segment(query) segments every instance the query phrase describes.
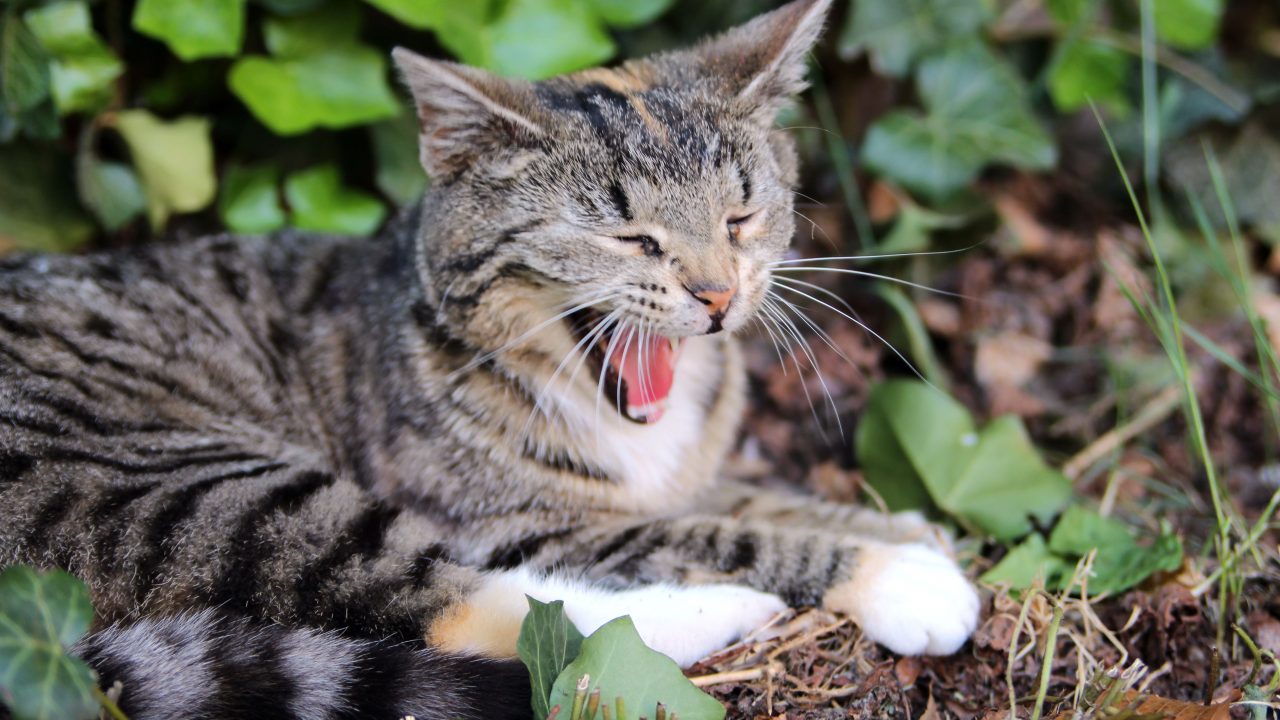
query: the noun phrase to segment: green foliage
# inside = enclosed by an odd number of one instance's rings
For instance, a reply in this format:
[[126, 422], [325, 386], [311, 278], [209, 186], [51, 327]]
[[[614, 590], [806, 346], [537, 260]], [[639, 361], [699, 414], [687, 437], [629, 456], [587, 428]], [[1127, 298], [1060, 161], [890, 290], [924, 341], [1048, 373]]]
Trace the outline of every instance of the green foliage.
[[870, 128], [862, 150], [866, 167], [932, 199], [942, 199], [966, 186], [987, 163], [999, 162], [1030, 169], [1046, 169], [1053, 166], [1057, 158], [1055, 144], [1028, 107], [1022, 81], [1012, 67], [978, 42], [966, 42], [924, 59], [917, 74], [918, 89], [925, 112], [897, 110], [881, 118]]
[[232, 166], [225, 173], [218, 207], [220, 216], [227, 227], [238, 233], [257, 234], [270, 232], [284, 227], [287, 220], [285, 212], [281, 206], [278, 185], [281, 171], [275, 166], [248, 167]]
[[0, 145], [0, 238], [11, 239], [16, 247], [29, 250], [62, 251], [73, 249], [87, 240], [94, 231], [92, 222], [75, 204], [71, 168], [54, 155], [27, 144]]
[[31, 33], [48, 55], [52, 96], [60, 114], [99, 109], [110, 99], [111, 84], [123, 71], [123, 66], [92, 29], [88, 6], [83, 0], [66, 0], [40, 6], [26, 12], [25, 19]]
[[1132, 62], [1128, 55], [1115, 47], [1087, 38], [1066, 40], [1058, 46], [1049, 67], [1048, 84], [1050, 94], [1056, 106], [1064, 112], [1071, 112], [1087, 106], [1090, 100], [1116, 111], [1126, 111], [1129, 106], [1125, 85], [1131, 69]]
[[203, 58], [232, 56], [239, 52], [242, 44], [244, 29], [245, 0], [138, 0], [132, 19], [133, 27], [139, 32], [163, 41], [181, 60], [190, 61]]
[[1186, 49], [1198, 49], [1206, 47], [1216, 39], [1219, 25], [1226, 0], [1160, 0], [1154, 4], [1154, 19], [1157, 33], [1161, 39], [1175, 47]]
[[61, 570], [40, 574], [26, 567], [10, 567], [0, 573], [0, 700], [12, 710], [16, 720], [88, 720], [97, 716], [96, 682], [92, 671], [83, 662], [67, 653], [67, 649], [84, 635], [92, 619], [93, 613], [87, 589], [79, 580]]
[[870, 53], [873, 66], [878, 72], [895, 77], [904, 77], [917, 60], [957, 39], [971, 37], [991, 19], [992, 13], [987, 0], [903, 0], [896, 2], [870, 2], [864, 1], [856, 2], [840, 37], [840, 53], [848, 59], [865, 50]]
[[113, 124], [127, 144], [142, 184], [146, 191], [148, 214], [154, 227], [162, 227], [172, 213], [193, 212], [207, 207], [216, 196], [216, 180], [213, 168], [213, 151], [210, 135], [211, 122], [207, 118], [185, 117], [166, 122], [143, 109], [118, 113]]
[[1046, 542], [1040, 533], [1033, 534], [1009, 552], [1004, 559], [985, 574], [981, 580], [991, 584], [1006, 583], [1015, 588], [1029, 587], [1037, 577], [1044, 579], [1047, 590], [1068, 591], [1077, 564], [1089, 553], [1096, 551], [1091, 573], [1086, 579], [1089, 594], [1116, 593], [1129, 589], [1159, 571], [1172, 572], [1181, 566], [1183, 555], [1181, 540], [1167, 529], [1156, 536], [1139, 538], [1127, 524], [1072, 505], [1066, 510]]
[[[662, 703], [668, 711], [688, 720], [723, 720], [726, 709], [715, 699], [704, 693], [688, 681], [674, 661], [644, 645], [629, 617], [620, 617], [604, 625], [583, 641], [580, 653], [555, 680], [548, 703], [550, 707], [572, 708], [579, 683], [584, 676], [589, 678], [588, 693], [598, 689], [603, 703], [608, 703], [611, 698], [622, 698], [624, 707], [630, 709], [626, 720], [643, 715], [651, 716], [651, 709]], [[621, 712], [613, 717], [623, 720]]]
[[544, 603], [528, 597], [530, 609], [523, 622], [517, 645], [517, 653], [530, 672], [532, 687], [532, 703], [535, 718], [546, 718], [551, 710], [549, 700], [555, 680], [572, 661], [579, 655], [584, 638], [564, 613], [562, 600]]
[[722, 720], [726, 711], [720, 703], [691, 684], [671, 659], [644, 646], [629, 617], [620, 617], [602, 626], [585, 639], [564, 613], [562, 600], [546, 604], [528, 597], [530, 609], [523, 623], [516, 650], [530, 672], [533, 691], [533, 717], [540, 720], [555, 711], [563, 720], [593, 720], [605, 714], [584, 701], [596, 691], [599, 704], [615, 710], [609, 713], [616, 720], [630, 720], [642, 716], [655, 717], [653, 710], [661, 703], [668, 713], [696, 720]]
[[342, 186], [338, 168], [334, 165], [326, 164], [297, 173], [286, 179], [284, 190], [286, 199], [291, 209], [291, 224], [300, 229], [339, 234], [358, 235], [371, 233], [384, 220], [386, 209], [375, 197]]
[[871, 392], [854, 441], [868, 482], [893, 510], [924, 508], [943, 511], [965, 526], [1004, 541], [1016, 539], [1031, 531], [1031, 517], [1044, 524], [1061, 510], [1071, 497], [1071, 485], [1062, 474], [1045, 465], [1031, 444], [1020, 421], [1011, 415], [998, 418], [979, 430], [967, 410], [942, 392], [917, 381], [889, 381], [876, 386]]

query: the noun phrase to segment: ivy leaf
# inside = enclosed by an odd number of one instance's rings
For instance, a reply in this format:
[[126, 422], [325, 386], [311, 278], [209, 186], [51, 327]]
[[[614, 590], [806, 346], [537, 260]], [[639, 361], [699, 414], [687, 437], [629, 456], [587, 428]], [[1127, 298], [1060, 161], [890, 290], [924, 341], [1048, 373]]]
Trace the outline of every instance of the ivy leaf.
[[867, 479], [893, 510], [936, 507], [965, 524], [1001, 540], [1012, 540], [1031, 531], [1030, 517], [1044, 523], [1061, 510], [1071, 496], [1071, 484], [1062, 474], [1045, 465], [1030, 442], [1019, 420], [1013, 416], [1001, 416], [979, 431], [967, 410], [942, 392], [917, 381], [889, 381], [873, 388], [856, 435], [856, 448]]
[[106, 104], [111, 96], [111, 84], [123, 71], [123, 65], [93, 30], [87, 3], [82, 0], [64, 0], [43, 5], [27, 11], [24, 16], [31, 31], [52, 58], [50, 69], [52, 94], [58, 110], [61, 114], [95, 110]]
[[379, 226], [386, 214], [386, 209], [375, 197], [342, 187], [337, 167], [328, 163], [292, 175], [285, 180], [285, 195], [292, 212], [292, 225], [301, 229], [348, 235], [365, 235], [371, 233]]
[[1120, 521], [1077, 506], [1072, 506], [1064, 513], [1049, 538], [1049, 549], [1057, 554], [1071, 559], [1072, 563], [1097, 549], [1089, 584], [1090, 593], [1120, 592], [1136, 585], [1158, 571], [1174, 571], [1181, 565], [1183, 554], [1181, 542], [1173, 533], [1166, 531], [1141, 545], [1128, 525]]
[[864, 0], [855, 2], [839, 41], [839, 53], [846, 59], [851, 59], [865, 49], [870, 53], [872, 64], [878, 73], [896, 77], [904, 77], [916, 60], [942, 47], [953, 39], [971, 36], [983, 27], [992, 16], [989, 2], [982, 0], [901, 0], [897, 2], [877, 2]]
[[483, 64], [477, 60], [488, 57], [486, 27], [494, 13], [496, 0], [469, 0], [465, 2], [453, 2], [445, 0], [365, 0], [370, 4], [385, 12], [406, 25], [415, 28], [435, 31], [438, 39], [450, 52], [467, 62], [474, 64]]
[[1214, 43], [1218, 35], [1218, 30], [1224, 8], [1224, 0], [1160, 0], [1154, 4], [1154, 19], [1157, 36], [1166, 43], [1181, 49], [1192, 50], [1204, 48]]
[[32, 109], [50, 96], [50, 82], [49, 59], [38, 39], [15, 13], [2, 13], [0, 17], [0, 99], [6, 112], [12, 117]]
[[361, 19], [357, 6], [348, 3], [338, 2], [324, 5], [315, 11], [282, 18], [268, 18], [264, 23], [264, 41], [270, 53], [278, 57], [299, 57], [322, 52], [336, 45], [354, 45], [360, 31]]
[[1071, 112], [1087, 106], [1091, 100], [1120, 112], [1127, 111], [1129, 104], [1123, 90], [1132, 64], [1127, 54], [1117, 48], [1086, 38], [1067, 39], [1057, 46], [1049, 65], [1048, 84], [1050, 95], [1058, 109], [1064, 112]]
[[240, 58], [230, 70], [229, 83], [232, 90], [267, 127], [279, 135], [294, 135], [319, 127], [340, 128], [367, 123], [395, 115], [399, 110], [399, 106], [387, 83], [386, 61], [382, 52], [360, 45], [338, 45], [323, 51], [294, 58], [273, 59], [257, 56]]
[[244, 31], [245, 0], [139, 0], [132, 17], [132, 26], [139, 32], [165, 42], [178, 57], [186, 62], [203, 58], [235, 56], [241, 48]]
[[504, 12], [485, 29], [484, 57], [469, 58], [463, 53], [463, 60], [481, 65], [501, 74], [536, 80], [597, 65], [612, 57], [617, 48], [597, 17], [583, 7], [583, 0], [513, 0], [507, 4]]
[[556, 678], [578, 655], [584, 638], [564, 613], [562, 601], [543, 603], [531, 597], [527, 597], [530, 608], [522, 624], [517, 644], [517, 654], [529, 670], [532, 684], [532, 705], [535, 718], [545, 718], [550, 714], [551, 707], [548, 701]]
[[263, 5], [268, 8], [271, 12], [280, 15], [291, 16], [309, 12], [316, 9], [325, 3], [327, 0], [257, 0]]
[[19, 720], [89, 720], [97, 717], [98, 703], [94, 694], [95, 678], [88, 666], [65, 651], [88, 630], [93, 614], [87, 589], [82, 582], [61, 570], [38, 574], [29, 568], [15, 566], [0, 572], [0, 697]]
[[911, 110], [894, 111], [871, 126], [862, 151], [866, 166], [908, 188], [938, 200], [962, 188], [987, 164], [999, 162], [1027, 169], [1046, 169], [1056, 164], [1056, 146], [1028, 108], [1023, 81], [1011, 67], [980, 43], [971, 42], [949, 48], [922, 61], [917, 77], [919, 92], [926, 114]]
[[28, 143], [16, 143], [0, 147], [0, 245], [40, 251], [62, 251], [74, 249], [85, 242], [93, 233], [93, 224], [72, 200], [74, 191], [70, 160], [52, 149]]
[[81, 157], [78, 161], [77, 182], [80, 199], [108, 231], [116, 231], [147, 208], [147, 197], [137, 176], [129, 166], [120, 163], [103, 161], [82, 150]]
[[211, 121], [201, 117], [185, 117], [166, 122], [144, 110], [130, 110], [115, 115], [114, 126], [126, 142], [147, 196], [148, 214], [153, 227], [161, 228], [171, 214], [198, 211], [208, 206], [216, 195], [216, 179], [213, 168], [213, 150], [210, 135]]
[[564, 714], [571, 707], [578, 682], [585, 674], [590, 676], [589, 692], [600, 689], [602, 704], [613, 705], [618, 696], [623, 699], [629, 717], [643, 716], [654, 717], [654, 710], [659, 702], [665, 705], [668, 715], [675, 713], [685, 720], [723, 720], [726, 709], [715, 699], [704, 693], [687, 680], [674, 661], [644, 645], [629, 617], [621, 617], [605, 624], [583, 642], [578, 657], [562, 671], [554, 683], [549, 700], [550, 707], [560, 705]]
[[590, 5], [600, 18], [611, 26], [621, 28], [631, 28], [646, 24], [655, 20], [665, 12], [674, 4], [674, 0], [590, 0]]
[[394, 118], [371, 126], [370, 130], [376, 163], [375, 181], [379, 189], [398, 206], [405, 206], [420, 200], [429, 182], [419, 159], [418, 146], [419, 126], [415, 116], [404, 113]]
[[230, 166], [224, 174], [218, 208], [220, 217], [228, 228], [238, 233], [255, 234], [267, 233], [282, 228], [286, 223], [286, 215], [281, 205], [278, 185], [280, 174], [278, 168], [271, 166], [250, 167]]
[[1051, 551], [1040, 533], [1033, 533], [1012, 549], [994, 566], [981, 576], [981, 582], [992, 585], [1005, 584], [1012, 588], [1023, 589], [1031, 587], [1038, 578], [1043, 580], [1045, 589], [1059, 589], [1065, 577], [1069, 577], [1075, 566]]

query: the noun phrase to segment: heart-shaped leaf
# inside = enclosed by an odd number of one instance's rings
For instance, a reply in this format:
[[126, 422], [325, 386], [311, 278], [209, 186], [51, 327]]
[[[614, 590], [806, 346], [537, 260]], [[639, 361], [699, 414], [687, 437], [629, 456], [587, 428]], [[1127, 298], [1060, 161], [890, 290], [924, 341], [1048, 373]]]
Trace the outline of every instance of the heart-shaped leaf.
[[108, 231], [115, 231], [147, 208], [147, 197], [137, 176], [129, 166], [120, 163], [103, 161], [82, 150], [82, 156], [78, 161], [77, 182], [80, 199]]
[[263, 31], [265, 43], [270, 53], [277, 57], [299, 57], [326, 51], [336, 45], [355, 45], [361, 26], [361, 17], [357, 6], [348, 3], [338, 2], [324, 5], [314, 11], [286, 17], [271, 17], [264, 22]]
[[561, 706], [561, 716], [568, 717], [579, 681], [585, 676], [589, 677], [588, 693], [600, 689], [602, 705], [616, 706], [616, 698], [622, 698], [629, 720], [642, 716], [653, 718], [657, 703], [663, 703], [669, 715], [675, 713], [685, 720], [723, 720], [726, 709], [716, 700], [689, 682], [673, 660], [645, 646], [629, 617], [620, 617], [602, 626], [583, 642], [578, 657], [564, 669], [554, 683], [549, 702], [550, 707]]
[[87, 4], [82, 0], [65, 0], [36, 7], [26, 12], [24, 16], [31, 31], [53, 59], [50, 68], [53, 99], [60, 113], [96, 110], [111, 98], [111, 83], [123, 72], [123, 65], [93, 30]]
[[216, 179], [213, 168], [213, 150], [210, 135], [211, 121], [200, 117], [185, 117], [170, 121], [161, 120], [145, 110], [130, 110], [115, 115], [114, 125], [126, 142], [147, 195], [148, 213], [153, 227], [161, 228], [171, 214], [199, 211], [213, 202], [216, 192]]
[[240, 58], [231, 69], [228, 80], [231, 89], [268, 128], [281, 135], [299, 134], [317, 127], [340, 128], [362, 124], [395, 115], [399, 110], [399, 106], [387, 83], [386, 61], [382, 52], [364, 46], [339, 44], [322, 51], [297, 57], [273, 58], [255, 56]]
[[1058, 108], [1067, 113], [1087, 106], [1091, 100], [1108, 107], [1114, 112], [1128, 110], [1128, 101], [1124, 89], [1132, 62], [1125, 52], [1114, 47], [1086, 38], [1066, 39], [1058, 45], [1050, 62], [1048, 81], [1050, 95]]
[[189, 61], [202, 58], [232, 56], [239, 52], [243, 40], [245, 0], [140, 0], [133, 11], [132, 23], [135, 30], [165, 42], [178, 58]]
[[902, 110], [889, 113], [871, 126], [862, 150], [866, 167], [915, 191], [938, 200], [962, 188], [987, 164], [1004, 163], [1027, 169], [1045, 169], [1053, 166], [1057, 157], [1055, 144], [1030, 111], [1023, 81], [1011, 67], [979, 42], [967, 42], [933, 55], [922, 62], [917, 77], [920, 97], [926, 112]]
[[1224, 0], [1159, 0], [1153, 4], [1156, 33], [1160, 39], [1178, 48], [1191, 50], [1203, 48], [1213, 43], [1218, 36], [1218, 30], [1225, 4]]
[[999, 417], [979, 431], [967, 410], [942, 392], [917, 381], [890, 381], [874, 387], [857, 430], [856, 446], [867, 480], [893, 509], [938, 508], [966, 525], [1005, 541], [1020, 537], [1031, 529], [1030, 517], [1045, 522], [1064, 507], [1071, 494], [1071, 485], [1062, 474], [1043, 464], [1016, 416]]
[[991, 584], [1006, 583], [1015, 588], [1027, 588], [1037, 576], [1044, 578], [1047, 590], [1056, 591], [1079, 589], [1067, 587], [1077, 564], [1087, 554], [1097, 550], [1088, 581], [1089, 594], [1116, 593], [1129, 589], [1159, 571], [1172, 572], [1182, 565], [1183, 551], [1180, 538], [1166, 529], [1154, 537], [1138, 538], [1133, 529], [1120, 521], [1077, 506], [1071, 506], [1064, 512], [1046, 543], [1040, 534], [1033, 534], [1012, 550], [981, 578]]
[[528, 596], [530, 609], [523, 622], [517, 645], [517, 654], [529, 670], [532, 687], [532, 703], [534, 718], [546, 718], [552, 709], [549, 700], [555, 680], [578, 655], [584, 638], [564, 613], [562, 600], [544, 603]]
[[364, 235], [373, 232], [385, 217], [386, 209], [377, 199], [367, 194], [342, 187], [338, 167], [327, 163], [292, 175], [285, 182], [285, 195], [292, 212], [291, 224], [301, 229], [349, 235]]
[[865, 49], [870, 52], [872, 64], [879, 73], [896, 77], [904, 77], [917, 59], [943, 46], [953, 39], [973, 36], [992, 16], [989, 3], [981, 0], [900, 0], [893, 2], [863, 1], [855, 2], [839, 40], [839, 51], [846, 59], [854, 57]]
[[10, 567], [0, 573], [0, 699], [11, 708], [17, 720], [88, 720], [97, 716], [98, 704], [94, 694], [95, 678], [88, 666], [65, 651], [88, 630], [93, 614], [87, 589], [78, 579], [60, 570], [39, 574], [27, 567]]
[[507, 4], [504, 12], [486, 28], [485, 57], [472, 59], [463, 54], [464, 60], [485, 66], [501, 74], [535, 80], [594, 66], [612, 57], [616, 47], [597, 16], [583, 8], [581, 0], [519, 0]]
[[280, 176], [278, 168], [271, 166], [252, 167], [230, 166], [224, 174], [219, 205], [219, 213], [225, 225], [235, 232], [251, 234], [267, 233], [283, 227], [286, 222], [285, 212], [281, 205], [278, 184]]

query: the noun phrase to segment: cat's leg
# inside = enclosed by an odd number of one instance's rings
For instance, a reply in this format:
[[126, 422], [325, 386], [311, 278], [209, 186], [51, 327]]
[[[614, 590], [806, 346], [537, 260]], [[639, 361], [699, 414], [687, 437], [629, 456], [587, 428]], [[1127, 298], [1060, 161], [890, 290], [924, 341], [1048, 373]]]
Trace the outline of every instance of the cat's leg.
[[829, 501], [807, 494], [764, 489], [743, 482], [723, 481], [699, 505], [700, 513], [719, 514], [751, 521], [760, 521], [787, 526], [797, 525], [842, 535], [854, 535], [892, 543], [921, 543], [949, 553], [953, 539], [947, 530], [930, 521], [919, 511], [888, 512], [877, 508]]
[[853, 535], [843, 536], [797, 524], [791, 526], [719, 516], [700, 515], [650, 521], [623, 520], [591, 522], [573, 535], [542, 545], [530, 560], [538, 566], [579, 568], [588, 577], [622, 586], [656, 582], [741, 584], [779, 596], [792, 606], [819, 605], [850, 615], [869, 637], [901, 654], [946, 654], [956, 651], [977, 627], [979, 601], [976, 591], [955, 563], [943, 552], [925, 543], [889, 543]]
[[567, 617], [586, 635], [618, 616], [629, 615], [646, 644], [686, 666], [764, 624], [787, 606], [780, 597], [738, 585], [719, 584], [686, 586], [662, 583], [621, 590], [605, 589], [586, 581], [538, 573], [528, 569], [488, 572], [474, 592], [435, 622], [427, 633], [430, 644], [454, 651], [498, 657], [514, 655], [520, 627], [528, 607], [526, 596], [545, 602], [562, 599]]

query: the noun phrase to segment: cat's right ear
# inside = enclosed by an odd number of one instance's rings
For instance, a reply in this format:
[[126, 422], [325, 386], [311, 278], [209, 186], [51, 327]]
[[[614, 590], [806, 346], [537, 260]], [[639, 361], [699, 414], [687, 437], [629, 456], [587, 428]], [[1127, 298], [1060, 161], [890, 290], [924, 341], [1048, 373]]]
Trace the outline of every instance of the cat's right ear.
[[391, 53], [404, 82], [411, 92], [420, 124], [419, 146], [421, 164], [433, 179], [440, 180], [460, 172], [480, 157], [500, 149], [532, 140], [544, 132], [534, 118], [536, 104], [531, 85], [527, 82], [505, 79], [478, 69], [450, 62], [429, 59], [398, 46]]

